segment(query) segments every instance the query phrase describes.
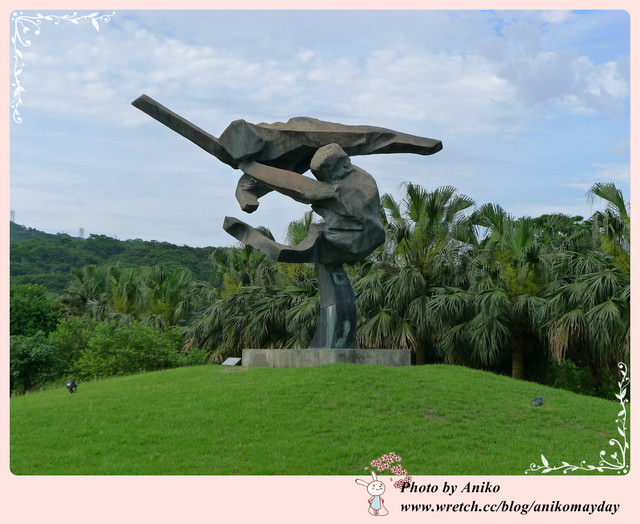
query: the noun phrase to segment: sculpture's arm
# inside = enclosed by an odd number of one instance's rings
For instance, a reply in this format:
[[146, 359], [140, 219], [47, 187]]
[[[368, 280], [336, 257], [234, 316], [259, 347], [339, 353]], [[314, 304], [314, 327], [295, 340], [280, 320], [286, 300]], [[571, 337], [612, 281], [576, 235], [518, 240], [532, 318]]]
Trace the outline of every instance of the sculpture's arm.
[[292, 198], [297, 201], [308, 204], [320, 200], [335, 197], [336, 193], [334, 186], [327, 183], [314, 180], [298, 173], [269, 166], [253, 161], [244, 161], [239, 163], [239, 167], [245, 173], [258, 180], [266, 184], [275, 190]]
[[146, 95], [142, 95], [132, 102], [132, 105], [186, 138], [231, 167], [237, 168], [237, 163], [233, 158], [219, 142], [218, 139]]

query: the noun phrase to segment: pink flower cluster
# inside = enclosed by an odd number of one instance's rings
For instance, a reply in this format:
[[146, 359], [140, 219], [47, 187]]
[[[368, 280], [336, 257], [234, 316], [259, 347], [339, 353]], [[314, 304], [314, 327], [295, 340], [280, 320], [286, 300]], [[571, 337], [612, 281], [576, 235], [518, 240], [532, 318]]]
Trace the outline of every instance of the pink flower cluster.
[[409, 477], [406, 470], [401, 466], [401, 458], [393, 452], [391, 452], [369, 462], [370, 466], [380, 472], [382, 472], [389, 469], [392, 474], [405, 477], [402, 479], [397, 481], [393, 484], [396, 488], [400, 489], [405, 482], [410, 482], [412, 477]]
[[400, 475], [398, 476], [406, 475], [407, 473], [405, 469], [400, 465], [402, 464], [397, 464], [397, 465], [391, 468], [391, 472], [395, 475]]
[[408, 476], [405, 476], [404, 478], [397, 481], [393, 484], [394, 487], [398, 489], [401, 489], [404, 483], [410, 484], [411, 483], [412, 477]]
[[370, 465], [376, 469], [380, 472], [390, 468], [393, 463], [396, 462], [400, 463], [402, 459], [393, 452], [389, 453], [381, 456], [381, 457], [370, 462]]

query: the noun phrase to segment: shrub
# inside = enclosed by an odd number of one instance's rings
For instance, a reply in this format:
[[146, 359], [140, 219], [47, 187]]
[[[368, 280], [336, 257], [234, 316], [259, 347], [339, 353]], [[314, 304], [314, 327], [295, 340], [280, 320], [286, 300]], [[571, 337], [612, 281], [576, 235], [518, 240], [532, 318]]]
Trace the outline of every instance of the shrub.
[[62, 370], [62, 374], [71, 375], [77, 373], [77, 362], [80, 358], [84, 350], [88, 347], [90, 340], [93, 336], [99, 321], [86, 317], [70, 317], [66, 319], [58, 325], [57, 329], [49, 334], [49, 339], [55, 346]]
[[188, 351], [181, 354], [176, 364], [177, 367], [186, 366], [202, 365], [209, 362], [209, 356], [208, 352], [202, 349], [195, 347], [191, 347]]
[[76, 369], [80, 378], [101, 378], [116, 375], [123, 375], [155, 370], [176, 366], [180, 359], [180, 341], [173, 329], [166, 332], [160, 332], [137, 321], [132, 321], [122, 327], [112, 321], [104, 321], [97, 324], [94, 332], [82, 354], [76, 363]]
[[560, 388], [582, 394], [593, 395], [597, 392], [594, 387], [592, 375], [588, 368], [578, 366], [570, 360], [566, 360], [557, 367], [556, 376], [553, 387]]

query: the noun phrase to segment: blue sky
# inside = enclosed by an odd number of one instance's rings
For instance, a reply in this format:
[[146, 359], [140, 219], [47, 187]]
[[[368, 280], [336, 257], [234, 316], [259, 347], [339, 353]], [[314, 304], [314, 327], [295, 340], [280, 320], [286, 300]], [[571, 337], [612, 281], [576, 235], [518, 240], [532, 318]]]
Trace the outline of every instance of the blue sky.
[[235, 241], [221, 229], [225, 214], [271, 229], [277, 239], [284, 239], [287, 223], [302, 216], [307, 207], [272, 192], [253, 215], [244, 215], [233, 198], [238, 173], [129, 105], [144, 92], [216, 136], [238, 117], [254, 123], [282, 121], [302, 115], [343, 123], [375, 125], [442, 140], [445, 148], [434, 156], [382, 155], [352, 159], [376, 178], [381, 193], [402, 194], [402, 182], [409, 181], [430, 189], [451, 184], [479, 205], [495, 202], [517, 217], [556, 212], [587, 216], [603, 205], [589, 202], [585, 193], [594, 182], [614, 182], [630, 198], [629, 17], [624, 11], [265, 11], [99, 11], [99, 15], [111, 15], [110, 21], [88, 16], [92, 11], [25, 11], [11, 20], [24, 42], [11, 47], [11, 82], [22, 89], [10, 112], [10, 204], [18, 223], [51, 232], [103, 234], [123, 239], [138, 238], [198, 246], [234, 245]]

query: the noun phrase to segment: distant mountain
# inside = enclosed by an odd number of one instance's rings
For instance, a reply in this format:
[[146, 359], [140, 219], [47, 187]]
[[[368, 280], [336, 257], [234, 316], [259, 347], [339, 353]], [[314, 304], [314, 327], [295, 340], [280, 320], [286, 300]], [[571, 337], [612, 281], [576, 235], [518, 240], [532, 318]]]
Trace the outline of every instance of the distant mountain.
[[58, 236], [56, 235], [46, 233], [33, 228], [28, 228], [22, 225], [17, 224], [11, 220], [10, 225], [10, 243], [36, 238], [43, 239], [54, 237]]
[[211, 254], [217, 249], [213, 247], [201, 248], [178, 246], [165, 242], [134, 240], [124, 241], [102, 235], [91, 235], [86, 239], [65, 234], [50, 234], [12, 222], [10, 222], [10, 270], [11, 284], [35, 283], [43, 285], [52, 292], [61, 293], [72, 279], [71, 271], [89, 265], [100, 265], [118, 262], [125, 266], [145, 266], [164, 265], [168, 268], [187, 267], [198, 279], [209, 281], [216, 285], [220, 284], [221, 276], [216, 273], [210, 261]]

